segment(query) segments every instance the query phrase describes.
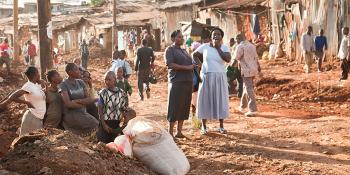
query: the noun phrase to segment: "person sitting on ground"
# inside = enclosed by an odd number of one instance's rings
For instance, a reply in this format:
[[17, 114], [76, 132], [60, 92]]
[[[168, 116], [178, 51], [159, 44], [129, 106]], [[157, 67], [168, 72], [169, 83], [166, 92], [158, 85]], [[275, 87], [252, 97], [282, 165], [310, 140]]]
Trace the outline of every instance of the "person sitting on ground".
[[129, 63], [125, 60], [126, 56], [126, 54], [125, 50], [121, 50], [118, 58], [113, 60], [112, 63], [112, 67], [111, 65], [110, 71], [115, 71], [113, 72], [117, 73], [117, 69], [118, 67], [122, 67], [124, 71], [124, 75], [123, 75], [125, 79], [127, 79], [131, 76], [132, 72], [132, 70]]
[[59, 94], [58, 85], [62, 82], [62, 78], [60, 75], [57, 71], [58, 70], [50, 70], [46, 73], [46, 77], [49, 83], [50, 83], [47, 89], [46, 104], [47, 111], [46, 114], [44, 121], [44, 127], [58, 128], [60, 129], [62, 128], [61, 124], [63, 117], [63, 102], [60, 92]]
[[[127, 96], [125, 92], [121, 89], [116, 86], [116, 77], [114, 71], [110, 71], [105, 74], [105, 83], [106, 87], [99, 92], [99, 98], [98, 107], [100, 123], [97, 133], [97, 139], [102, 142], [106, 143], [113, 142], [116, 137], [121, 134], [123, 129], [125, 128], [128, 121], [128, 117], [124, 114], [127, 110]], [[124, 119], [123, 125], [121, 127], [120, 125], [123, 119]]]
[[86, 85], [87, 90], [90, 98], [91, 98], [93, 102], [90, 104], [86, 106], [87, 110], [87, 112], [93, 116], [97, 119], [98, 119], [98, 111], [97, 107], [95, 103], [98, 100], [97, 93], [93, 87], [92, 85], [92, 81], [90, 72], [85, 70], [86, 71], [82, 71], [82, 79]]
[[[28, 81], [23, 85], [21, 89], [19, 89], [13, 93], [6, 99], [0, 104], [0, 109], [5, 107], [12, 102], [15, 102], [27, 105], [28, 109], [23, 115], [22, 121], [20, 129], [20, 136], [30, 133], [35, 130], [43, 128], [43, 122], [44, 116], [46, 112], [46, 105], [45, 96], [46, 82], [40, 79], [40, 77], [38, 69], [32, 66], [29, 66], [24, 73]], [[24, 95], [24, 99], [20, 98]]]
[[89, 134], [93, 131], [98, 127], [98, 120], [96, 119], [86, 111], [86, 106], [92, 103], [95, 100], [90, 98], [85, 83], [80, 79], [81, 77], [79, 69], [77, 65], [73, 63], [68, 63], [65, 68], [66, 73], [68, 74], [68, 78], [63, 80], [63, 81], [60, 85], [61, 95], [63, 99], [65, 110], [64, 108], [64, 112], [63, 125], [64, 129], [68, 130], [78, 135], [85, 135]]

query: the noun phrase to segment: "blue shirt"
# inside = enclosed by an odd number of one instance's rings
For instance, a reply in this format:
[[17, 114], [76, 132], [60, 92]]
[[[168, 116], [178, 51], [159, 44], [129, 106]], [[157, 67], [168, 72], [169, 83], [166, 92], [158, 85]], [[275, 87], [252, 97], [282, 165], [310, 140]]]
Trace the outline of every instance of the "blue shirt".
[[315, 43], [316, 51], [323, 51], [323, 48], [326, 47], [326, 48], [328, 47], [327, 44], [327, 40], [325, 36], [317, 36], [315, 39]]

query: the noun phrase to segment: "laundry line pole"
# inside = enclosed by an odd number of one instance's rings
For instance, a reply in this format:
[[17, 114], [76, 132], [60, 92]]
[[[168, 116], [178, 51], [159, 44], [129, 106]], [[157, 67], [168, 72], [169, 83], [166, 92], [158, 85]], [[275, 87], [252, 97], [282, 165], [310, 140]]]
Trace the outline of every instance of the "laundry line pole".
[[118, 44], [118, 40], [117, 25], [116, 21], [117, 5], [117, 0], [113, 0], [113, 19], [112, 34], [112, 60], [113, 58], [113, 54], [115, 46], [119, 45]]
[[14, 29], [13, 36], [13, 42], [14, 60], [19, 61], [19, 51], [18, 34], [18, 19], [19, 21], [18, 16], [18, 0], [14, 0], [13, 3], [13, 31]]
[[45, 75], [45, 74], [48, 69], [52, 68], [53, 64], [52, 40], [53, 36], [52, 31], [51, 10], [51, 5], [50, 0], [37, 0], [38, 25], [39, 42], [39, 46], [38, 46], [40, 54], [39, 53], [40, 61], [40, 65], [41, 75], [43, 79]]

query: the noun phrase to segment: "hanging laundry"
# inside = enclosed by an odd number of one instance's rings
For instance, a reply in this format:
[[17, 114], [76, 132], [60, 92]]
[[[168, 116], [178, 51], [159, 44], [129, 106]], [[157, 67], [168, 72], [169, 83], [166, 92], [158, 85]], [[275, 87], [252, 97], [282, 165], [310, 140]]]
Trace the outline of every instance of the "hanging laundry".
[[260, 25], [258, 15], [254, 14], [252, 16], [253, 27], [252, 25], [252, 31], [255, 35], [256, 37], [259, 33], [260, 35], [261, 30], [260, 29]]

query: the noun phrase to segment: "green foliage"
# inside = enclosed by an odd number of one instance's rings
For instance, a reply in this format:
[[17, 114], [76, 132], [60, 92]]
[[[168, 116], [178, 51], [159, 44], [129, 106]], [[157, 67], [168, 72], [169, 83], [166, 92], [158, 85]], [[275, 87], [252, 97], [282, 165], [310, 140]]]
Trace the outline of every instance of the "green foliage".
[[91, 0], [91, 6], [96, 7], [102, 6], [105, 2], [107, 0]]

